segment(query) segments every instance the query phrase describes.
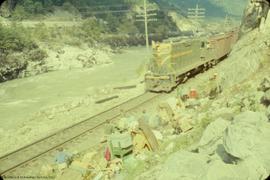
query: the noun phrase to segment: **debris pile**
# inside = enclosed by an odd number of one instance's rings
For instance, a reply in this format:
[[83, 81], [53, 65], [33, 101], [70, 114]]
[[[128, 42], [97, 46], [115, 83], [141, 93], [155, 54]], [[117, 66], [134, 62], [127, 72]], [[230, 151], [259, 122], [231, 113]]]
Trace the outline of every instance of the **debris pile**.
[[[232, 122], [226, 121], [222, 119], [218, 119], [209, 125], [203, 135], [196, 149], [191, 151], [178, 151], [169, 156], [162, 166], [160, 167], [163, 171], [150, 172], [142, 175], [137, 179], [162, 179], [166, 178], [171, 179], [201, 179], [205, 180], [218, 179], [259, 179], [264, 180], [270, 175], [269, 164], [270, 160], [269, 149], [270, 145], [269, 141], [270, 135], [270, 125], [266, 117], [263, 113], [259, 113], [247, 111], [236, 116]], [[150, 173], [155, 175], [151, 178]]]
[[[258, 88], [251, 82], [244, 83], [238, 90], [245, 93], [236, 94], [232, 93], [235, 89], [233, 87], [230, 97], [225, 97], [224, 93], [213, 101], [209, 100], [197, 108], [198, 114], [196, 118], [201, 119], [208, 118], [213, 119], [211, 123], [207, 125], [198, 143], [195, 143], [186, 150], [178, 150], [174, 153], [168, 156], [164, 162], [151, 170], [141, 174], [137, 179], [195, 179], [209, 180], [216, 179], [256, 179], [265, 180], [270, 174], [269, 166], [270, 158], [269, 150], [270, 146], [270, 141], [269, 106], [268, 104], [261, 104], [260, 100], [268, 91], [267, 82], [264, 77]], [[208, 108], [207, 112], [199, 111], [205, 106]], [[244, 89], [252, 84], [250, 91], [244, 91]], [[232, 102], [227, 102], [227, 98], [235, 100]], [[196, 130], [197, 124], [194, 127]]]
[[[268, 77], [263, 78], [257, 85], [255, 78], [243, 83], [243, 80], [257, 71], [265, 57], [258, 53], [266, 49], [263, 41], [255, 41], [254, 33], [246, 37], [236, 47], [229, 60], [216, 69], [222, 73], [207, 77], [203, 88], [192, 88], [188, 90], [182, 89], [176, 95], [158, 104], [155, 112], [143, 110], [141, 114], [127, 114], [123, 111], [120, 121], [109, 124], [106, 130], [106, 136], [102, 149], [103, 154], [98, 157], [103, 167], [94, 167], [95, 171], [91, 171], [91, 177], [98, 179], [111, 179], [115, 178], [130, 179], [197, 179], [207, 180], [218, 179], [266, 179], [270, 174], [270, 157], [269, 152], [270, 126], [269, 122], [270, 112], [269, 102], [270, 98], [270, 82]], [[244, 46], [254, 41], [257, 49], [252, 51]], [[232, 59], [242, 59], [236, 62]]]
[[[96, 179], [112, 179], [117, 178], [134, 179], [163, 179], [166, 177], [171, 179], [175, 178], [186, 179], [201, 179], [205, 180], [225, 178], [244, 180], [250, 177], [254, 179], [266, 178], [270, 174], [269, 165], [270, 159], [268, 151], [270, 145], [268, 141], [270, 134], [269, 113], [270, 115], [269, 105], [262, 102], [262, 99], [269, 91], [266, 78], [256, 84], [252, 81], [235, 86], [228, 91], [218, 91], [214, 98], [210, 94], [212, 87], [203, 92], [193, 88], [189, 90], [177, 93], [175, 97], [171, 97], [158, 103], [155, 110], [144, 110], [140, 113], [127, 114], [123, 109], [121, 112], [121, 116], [118, 121], [108, 123], [106, 127], [104, 136], [101, 141], [99, 149], [78, 155], [73, 156], [71, 161], [64, 157], [66, 165], [58, 164], [56, 168], [44, 167], [49, 172], [60, 172], [60, 177], [66, 177], [75, 172], [77, 179], [89, 178]], [[245, 173], [246, 169], [249, 169], [249, 173]], [[242, 172], [240, 177], [238, 172]], [[228, 99], [234, 99], [229, 102]]]

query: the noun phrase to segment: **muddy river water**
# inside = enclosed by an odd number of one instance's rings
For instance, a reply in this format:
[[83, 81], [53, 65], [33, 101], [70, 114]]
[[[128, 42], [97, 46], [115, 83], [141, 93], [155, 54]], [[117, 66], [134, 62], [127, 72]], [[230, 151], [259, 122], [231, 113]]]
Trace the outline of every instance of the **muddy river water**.
[[151, 53], [142, 47], [134, 47], [125, 50], [123, 53], [114, 55], [112, 56], [113, 64], [101, 66], [90, 69], [76, 69], [52, 72], [32, 77], [22, 79], [18, 79], [0, 84], [0, 124], [2, 129], [11, 128], [22, 122], [30, 114], [36, 112], [49, 106], [87, 95], [92, 93], [93, 88], [98, 89], [110, 85], [126, 85], [130, 80], [139, 78], [138, 70], [149, 58]]

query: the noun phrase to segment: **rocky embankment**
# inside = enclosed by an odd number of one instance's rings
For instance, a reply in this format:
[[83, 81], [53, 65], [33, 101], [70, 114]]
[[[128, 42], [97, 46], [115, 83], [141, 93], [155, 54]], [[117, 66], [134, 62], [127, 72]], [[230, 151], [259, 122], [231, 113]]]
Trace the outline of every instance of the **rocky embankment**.
[[50, 49], [47, 50], [48, 54], [48, 58], [45, 59], [45, 65], [49, 72], [50, 71], [61, 70], [79, 68], [92, 68], [100, 65], [113, 63], [110, 57], [113, 53], [110, 47], [103, 46], [91, 47], [91, 48], [86, 46], [82, 47], [69, 46], [65, 46], [56, 48], [56, 50]]
[[[169, 98], [163, 103], [157, 105], [157, 111], [129, 116], [120, 120], [118, 124], [113, 124], [114, 131], [107, 134], [107, 137], [112, 137], [116, 134], [121, 134], [126, 137], [131, 136], [134, 149], [133, 153], [121, 160], [110, 161], [103, 167], [97, 165], [96, 169], [105, 167], [106, 171], [98, 172], [96, 177], [107, 177], [119, 179], [192, 179], [210, 180], [214, 179], [263, 180], [270, 176], [269, 162], [270, 158], [269, 150], [270, 126], [269, 120], [270, 114], [270, 76], [268, 67], [270, 63], [269, 53], [269, 31], [267, 27], [270, 23], [266, 22], [264, 27], [255, 30], [240, 39], [227, 59], [217, 66], [191, 80], [179, 87], [180, 95]], [[159, 151], [154, 150], [148, 136], [140, 131], [140, 120], [145, 120], [159, 144]], [[214, 74], [219, 74], [216, 83], [222, 91], [219, 95], [217, 91], [214, 97], [210, 96], [211, 89], [210, 82]], [[185, 89], [196, 89], [198, 97], [181, 101], [181, 96], [186, 93]], [[104, 157], [100, 154], [100, 162]]]
[[[79, 177], [78, 167], [87, 171], [87, 165], [93, 168], [92, 173], [82, 176], [100, 179], [169, 179], [210, 180], [214, 179], [263, 180], [270, 176], [269, 162], [270, 158], [269, 150], [270, 126], [269, 120], [270, 114], [270, 78], [269, 69], [270, 59], [268, 54], [269, 48], [267, 44], [268, 34], [266, 29], [261, 29], [260, 33], [256, 30], [242, 38], [237, 44], [228, 59], [203, 74], [199, 75], [179, 87], [177, 95], [173, 95], [169, 98], [140, 113], [123, 116], [119, 121], [108, 125], [98, 150], [92, 150], [73, 159], [69, 167], [62, 169], [58, 174], [60, 178], [67, 177], [68, 173], [73, 172]], [[110, 156], [103, 158], [109, 143], [118, 142], [125, 142], [125, 147], [132, 147], [134, 151], [122, 158], [114, 158], [114, 151]], [[214, 96], [210, 95], [213, 87], [210, 86], [214, 74], [218, 74], [216, 84], [223, 92], [216, 91]], [[59, 165], [55, 164], [42, 172], [51, 175]], [[193, 97], [189, 93], [191, 89], [195, 89], [197, 95]], [[182, 98], [184, 94], [188, 99]]]
[[[177, 151], [167, 157], [164, 161], [159, 157], [160, 163], [149, 171], [148, 170], [136, 179], [201, 179], [205, 180], [220, 179], [232, 179], [243, 180], [241, 179], [263, 180], [269, 178], [270, 172], [269, 165], [270, 156], [269, 151], [270, 145], [269, 141], [270, 135], [270, 129], [269, 116], [270, 112], [269, 99], [270, 88], [269, 69], [269, 27], [269, 18], [264, 25], [259, 30], [257, 29], [243, 37], [237, 44], [228, 59], [212, 70], [195, 79], [199, 82], [205, 81], [209, 73], [216, 72], [220, 75], [220, 85], [224, 91], [217, 99], [210, 101], [203, 111], [192, 112], [198, 115], [192, 118], [200, 121], [201, 117], [208, 118], [210, 123], [203, 132], [199, 141], [186, 148]], [[202, 90], [207, 89], [207, 84], [196, 85], [196, 88]], [[205, 102], [201, 99], [200, 102]]]
[[13, 79], [27, 77], [49, 72], [51, 71], [64, 70], [78, 68], [91, 68], [105, 64], [109, 64], [112, 63], [110, 55], [112, 55], [112, 51], [108, 46], [107, 48], [101, 47], [90, 48], [84, 47], [67, 46], [63, 45], [63, 47], [59, 48], [53, 49], [46, 47], [40, 46], [43, 50], [39, 48], [35, 50], [19, 52], [9, 52], [4, 55], [0, 55], [0, 82], [8, 81]]
[[[218, 179], [233, 179], [242, 180], [240, 179], [264, 180], [270, 175], [269, 164], [270, 157], [269, 152], [270, 143], [269, 142], [270, 135], [269, 110], [269, 103], [270, 83], [269, 78], [265, 78], [258, 89], [261, 91], [253, 90], [247, 92], [244, 87], [239, 89], [238, 93], [230, 96], [231, 101], [226, 101], [226, 97], [215, 100], [211, 103], [212, 105], [205, 112], [201, 112], [197, 118], [203, 116], [210, 118], [212, 122], [207, 127], [203, 133], [201, 139], [190, 148], [178, 151], [168, 156], [166, 160], [152, 170], [142, 175], [136, 179], [162, 179], [166, 178], [171, 179], [203, 179], [207, 180]], [[250, 86], [254, 81], [248, 83]], [[257, 86], [251, 85], [254, 88]]]
[[112, 55], [112, 49], [108, 46], [97, 43], [90, 44], [80, 40], [79, 46], [77, 43], [69, 45], [66, 41], [67, 37], [63, 37], [63, 41], [55, 39], [49, 39], [51, 34], [55, 35], [57, 28], [51, 30], [46, 24], [35, 24], [31, 26], [31, 21], [29, 26], [25, 26], [17, 22], [13, 22], [6, 19], [0, 19], [0, 83], [6, 81], [14, 79], [32, 76], [52, 71], [77, 68], [92, 68], [99, 65], [111, 63], [110, 55]]

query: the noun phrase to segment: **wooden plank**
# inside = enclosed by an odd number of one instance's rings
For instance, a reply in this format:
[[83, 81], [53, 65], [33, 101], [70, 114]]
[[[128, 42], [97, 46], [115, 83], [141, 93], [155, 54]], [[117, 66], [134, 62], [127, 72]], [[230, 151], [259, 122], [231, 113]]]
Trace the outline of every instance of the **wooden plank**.
[[115, 95], [117, 96], [114, 96], [107, 98], [99, 100], [94, 103], [98, 104], [105, 103], [105, 102], [110, 101], [114, 99], [119, 98], [119, 96]]
[[158, 151], [159, 149], [159, 145], [157, 140], [155, 136], [148, 125], [145, 123], [143, 119], [139, 119], [139, 127], [142, 131], [148, 142], [152, 151]]
[[114, 89], [118, 90], [131, 89], [138, 87], [136, 86], [138, 85], [129, 85], [131, 86], [127, 86], [115, 87]]

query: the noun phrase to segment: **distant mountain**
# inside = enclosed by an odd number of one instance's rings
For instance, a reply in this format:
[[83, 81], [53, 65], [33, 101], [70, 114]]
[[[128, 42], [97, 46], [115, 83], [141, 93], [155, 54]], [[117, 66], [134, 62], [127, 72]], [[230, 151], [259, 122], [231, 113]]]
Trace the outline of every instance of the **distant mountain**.
[[220, 7], [224, 10], [228, 12], [229, 14], [237, 16], [242, 16], [244, 8], [246, 7], [247, 3], [250, 0], [208, 0], [210, 3], [218, 7]]
[[206, 10], [206, 16], [215, 17], [223, 17], [227, 14], [237, 17], [241, 17], [244, 9], [248, 0], [152, 0], [158, 3], [166, 3], [170, 5], [170, 6], [174, 6], [180, 9], [185, 13], [187, 13], [187, 9], [190, 8], [194, 8], [198, 2], [200, 7], [205, 8]]

